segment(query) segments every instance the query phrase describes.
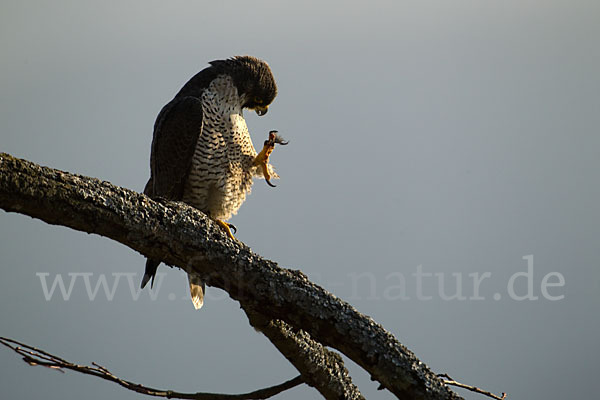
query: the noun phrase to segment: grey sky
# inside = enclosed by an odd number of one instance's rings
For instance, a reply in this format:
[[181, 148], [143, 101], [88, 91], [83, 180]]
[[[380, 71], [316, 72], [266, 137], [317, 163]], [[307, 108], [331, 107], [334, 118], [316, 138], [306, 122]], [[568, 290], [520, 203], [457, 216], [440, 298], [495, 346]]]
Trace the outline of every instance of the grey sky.
[[[248, 2], [160, 1], [1, 1], [0, 8], [0, 150], [46, 165], [107, 180], [140, 191], [149, 176], [148, 158], [153, 124], [158, 112], [191, 76], [212, 60], [240, 54], [252, 54], [270, 62], [280, 91], [267, 116], [245, 115], [256, 145], [277, 128], [291, 145], [277, 148], [271, 159], [281, 177], [276, 190], [257, 180], [252, 194], [232, 221], [239, 229], [237, 236], [261, 255], [297, 269], [384, 325], [434, 370], [517, 399], [594, 398], [597, 371], [600, 291], [599, 135], [600, 115], [600, 4], [593, 1], [502, 1]], [[188, 299], [185, 276], [167, 267], [157, 299], [152, 301], [147, 290], [134, 302], [123, 276], [112, 302], [102, 292], [90, 302], [80, 275], [68, 302], [57, 293], [46, 302], [38, 273], [60, 274], [68, 285], [69, 273], [92, 273], [93, 286], [102, 272], [112, 285], [114, 273], [133, 273], [136, 289], [143, 271], [144, 258], [126, 247], [102, 238], [48, 225], [24, 216], [1, 212], [0, 217], [0, 335], [19, 339], [80, 363], [99, 362], [125, 378], [149, 385], [183, 391], [244, 392], [290, 379], [297, 373], [267, 341], [252, 330], [236, 304], [220, 291], [209, 287], [205, 307], [197, 313]], [[9, 351], [0, 349], [0, 386], [6, 398], [140, 398], [114, 385], [86, 377], [28, 367]], [[533, 300], [511, 300], [506, 286], [513, 274], [527, 271], [527, 255], [533, 255]], [[356, 382], [368, 399], [392, 399], [350, 362]], [[544, 276], [555, 271], [564, 277], [564, 286], [547, 289], [563, 300], [547, 301], [540, 289]], [[446, 295], [455, 292], [455, 274], [461, 274], [464, 300], [444, 300], [438, 289], [438, 276], [444, 276]], [[319, 398], [317, 391], [299, 387], [279, 397], [287, 399]], [[443, 274], [424, 278], [421, 292], [432, 300], [419, 300], [416, 274], [420, 265], [424, 273]], [[480, 300], [474, 300], [472, 273], [492, 275], [480, 284]], [[514, 290], [521, 296], [527, 291], [525, 278], [516, 278]], [[403, 276], [407, 291], [400, 297]]]

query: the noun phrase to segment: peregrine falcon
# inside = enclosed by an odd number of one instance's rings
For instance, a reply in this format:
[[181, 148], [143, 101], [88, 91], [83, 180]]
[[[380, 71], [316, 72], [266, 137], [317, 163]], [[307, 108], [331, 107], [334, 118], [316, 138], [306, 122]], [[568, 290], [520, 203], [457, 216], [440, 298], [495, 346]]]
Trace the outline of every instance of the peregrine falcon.
[[[266, 114], [277, 93], [277, 88], [270, 68], [266, 62], [251, 56], [237, 56], [229, 59], [209, 62], [210, 66], [193, 76], [160, 112], [155, 123], [151, 151], [151, 176], [143, 192], [150, 197], [184, 202], [204, 212], [221, 226], [229, 237], [233, 238], [230, 228], [236, 229], [225, 221], [238, 211], [251, 189], [253, 177], [264, 177], [268, 183], [274, 173], [267, 160], [276, 143], [287, 144], [272, 130], [261, 152], [257, 154], [252, 142], [243, 114], [244, 107], [255, 111], [260, 116]], [[199, 277], [189, 274], [189, 279], [192, 301], [196, 310], [203, 306], [205, 285]], [[160, 260], [148, 259], [141, 287], [154, 279]]]

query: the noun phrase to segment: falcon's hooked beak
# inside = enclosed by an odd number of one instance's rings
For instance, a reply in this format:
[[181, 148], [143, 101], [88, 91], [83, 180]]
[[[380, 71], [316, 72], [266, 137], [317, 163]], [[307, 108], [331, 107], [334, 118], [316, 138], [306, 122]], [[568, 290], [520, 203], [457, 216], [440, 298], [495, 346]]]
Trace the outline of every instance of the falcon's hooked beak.
[[256, 106], [254, 109], [257, 114], [257, 115], [261, 116], [265, 115], [268, 111], [268, 106]]

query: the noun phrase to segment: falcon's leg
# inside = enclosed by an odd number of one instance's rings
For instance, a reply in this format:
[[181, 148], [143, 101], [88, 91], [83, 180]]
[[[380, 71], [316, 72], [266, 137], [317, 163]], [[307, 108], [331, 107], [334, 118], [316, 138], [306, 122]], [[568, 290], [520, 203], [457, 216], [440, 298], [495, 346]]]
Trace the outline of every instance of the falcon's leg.
[[226, 222], [216, 219], [215, 218], [215, 222], [225, 231], [229, 238], [233, 239], [231, 240], [236, 240], [231, 231], [232, 228], [236, 233], [237, 231], [237, 230], [235, 226]]
[[214, 221], [224, 230], [228, 237], [232, 239], [232, 240], [236, 240], [231, 231], [232, 230], [236, 233], [237, 233], [237, 229], [234, 225], [215, 218], [211, 216], [211, 212], [210, 211], [206, 211], [206, 215], [208, 216]]
[[284, 141], [281, 137], [277, 135], [277, 131], [269, 131], [269, 139], [264, 142], [263, 148], [259, 154], [254, 158], [253, 165], [260, 166], [264, 177], [268, 185], [272, 187], [276, 186], [270, 183], [271, 176], [268, 167], [269, 157], [273, 150], [276, 144], [286, 145], [289, 142]]

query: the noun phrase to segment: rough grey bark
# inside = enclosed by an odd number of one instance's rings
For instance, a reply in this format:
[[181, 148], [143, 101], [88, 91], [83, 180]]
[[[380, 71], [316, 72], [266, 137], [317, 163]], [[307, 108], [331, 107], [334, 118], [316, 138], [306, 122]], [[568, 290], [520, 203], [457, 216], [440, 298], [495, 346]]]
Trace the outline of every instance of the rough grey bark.
[[305, 382], [314, 387], [327, 399], [365, 400], [358, 389], [353, 383], [340, 355], [327, 349], [322, 345], [311, 338], [309, 334], [302, 330], [296, 330], [281, 320], [270, 320], [259, 313], [248, 310], [245, 310], [251, 325], [263, 333], [300, 372]]
[[171, 202], [163, 204], [153, 201], [144, 195], [97, 179], [80, 176], [44, 167], [0, 153], [0, 207], [7, 211], [17, 212], [41, 219], [46, 222], [108, 237], [126, 245], [144, 255], [201, 275], [208, 285], [224, 289], [247, 310], [259, 310], [267, 319], [284, 321], [295, 329], [307, 332], [314, 341], [339, 350], [366, 370], [384, 387], [401, 399], [460, 399], [429, 368], [380, 325], [351, 306], [308, 280], [302, 272], [281, 268], [277, 264], [254, 253], [245, 244], [228, 239], [221, 229], [202, 213], [184, 204]]

